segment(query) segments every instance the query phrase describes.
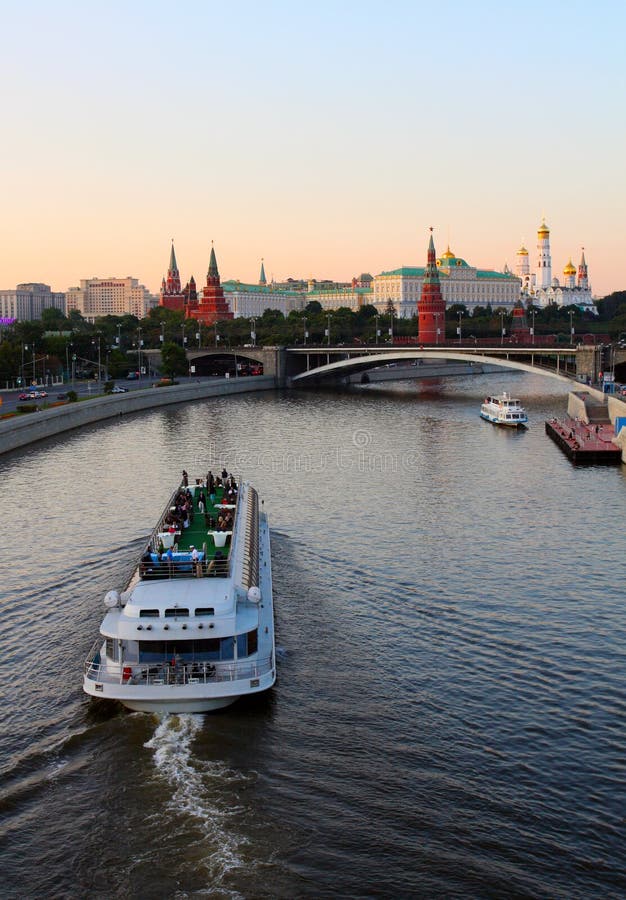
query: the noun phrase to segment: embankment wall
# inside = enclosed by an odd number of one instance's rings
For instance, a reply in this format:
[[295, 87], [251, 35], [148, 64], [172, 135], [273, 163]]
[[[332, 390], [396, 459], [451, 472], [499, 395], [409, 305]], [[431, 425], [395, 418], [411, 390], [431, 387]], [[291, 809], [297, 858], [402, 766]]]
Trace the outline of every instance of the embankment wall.
[[219, 396], [276, 389], [278, 380], [273, 376], [257, 376], [232, 379], [221, 379], [133, 391], [123, 394], [115, 394], [78, 402], [0, 421], [0, 454], [57, 434], [120, 415], [187, 401], [198, 400], [213, 396]]

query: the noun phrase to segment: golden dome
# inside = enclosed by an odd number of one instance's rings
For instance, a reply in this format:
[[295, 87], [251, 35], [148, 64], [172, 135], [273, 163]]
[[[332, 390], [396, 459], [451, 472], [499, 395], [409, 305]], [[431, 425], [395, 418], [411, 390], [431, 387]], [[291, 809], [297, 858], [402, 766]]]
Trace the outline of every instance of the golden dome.
[[529, 256], [528, 255], [528, 250], [523, 246], [517, 251], [517, 255]]
[[453, 259], [455, 258], [455, 254], [451, 251], [449, 245], [448, 246], [446, 252], [443, 253], [442, 258], [443, 259]]
[[550, 232], [544, 220], [538, 230], [538, 236], [540, 237], [545, 236], [549, 236]]
[[573, 264], [570, 257], [570, 259], [568, 263], [564, 268], [563, 273], [565, 275], [575, 275], [576, 273], [576, 268]]

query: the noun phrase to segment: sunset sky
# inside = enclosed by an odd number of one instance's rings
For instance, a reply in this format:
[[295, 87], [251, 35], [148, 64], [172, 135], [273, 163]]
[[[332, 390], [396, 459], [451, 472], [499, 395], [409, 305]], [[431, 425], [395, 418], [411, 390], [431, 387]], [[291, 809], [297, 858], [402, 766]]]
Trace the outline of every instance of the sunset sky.
[[156, 292], [165, 273], [173, 236], [182, 279], [204, 283], [213, 239], [222, 278], [257, 281], [262, 256], [268, 277], [313, 277], [349, 280], [353, 275], [425, 263], [429, 226], [433, 225], [438, 254], [447, 247], [479, 268], [514, 267], [516, 251], [524, 239], [534, 268], [537, 229], [544, 215], [551, 232], [553, 274], [560, 276], [570, 256], [577, 265], [584, 245], [594, 295], [626, 288], [626, 59], [623, 48], [626, 8], [624, 2], [530, 2], [508, 5], [498, 0], [415, 2], [210, 2], [145, 0], [2, 3], [3, 128], [0, 139], [0, 289], [25, 281], [43, 281], [62, 291], [83, 278], [132, 275]]

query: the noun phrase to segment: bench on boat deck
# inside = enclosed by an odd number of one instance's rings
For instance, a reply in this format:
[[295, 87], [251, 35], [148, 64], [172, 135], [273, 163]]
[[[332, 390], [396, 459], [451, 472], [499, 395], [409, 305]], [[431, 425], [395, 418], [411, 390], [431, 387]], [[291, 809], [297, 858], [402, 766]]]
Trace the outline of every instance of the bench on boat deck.
[[[193, 563], [192, 557], [190, 551], [180, 551], [172, 553], [172, 562], [176, 569], [180, 571], [192, 571]], [[164, 566], [168, 566], [168, 558], [164, 554], [160, 562], [157, 553], [150, 553], [151, 561], [158, 565], [160, 563]], [[201, 563], [204, 559], [204, 551], [198, 551], [198, 559]]]

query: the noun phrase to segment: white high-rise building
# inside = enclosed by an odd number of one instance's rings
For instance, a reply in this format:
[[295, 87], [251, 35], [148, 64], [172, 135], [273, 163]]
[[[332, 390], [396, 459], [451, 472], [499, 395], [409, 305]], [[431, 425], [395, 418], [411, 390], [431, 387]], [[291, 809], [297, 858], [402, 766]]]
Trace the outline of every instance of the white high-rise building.
[[65, 294], [61, 292], [53, 292], [49, 285], [41, 283], [23, 283], [17, 285], [16, 289], [0, 290], [0, 317], [24, 321], [41, 319], [43, 310], [51, 307], [56, 308], [65, 314]]
[[129, 277], [123, 278], [110, 277], [102, 279], [97, 278], [81, 280], [80, 287], [68, 288], [66, 301], [68, 313], [74, 309], [78, 310], [84, 318], [92, 320], [97, 317], [109, 315], [119, 316], [129, 314], [143, 319], [152, 308], [158, 305], [158, 297], [150, 293], [144, 285], [140, 285], [137, 279]]

